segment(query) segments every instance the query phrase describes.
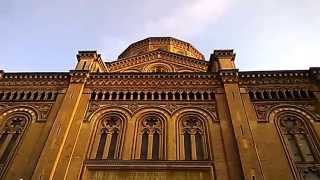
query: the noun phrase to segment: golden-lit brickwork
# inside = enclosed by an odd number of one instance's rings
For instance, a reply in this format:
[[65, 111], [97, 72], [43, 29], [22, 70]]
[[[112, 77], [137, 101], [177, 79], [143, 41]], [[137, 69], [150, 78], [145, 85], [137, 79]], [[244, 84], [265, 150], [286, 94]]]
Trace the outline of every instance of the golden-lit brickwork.
[[132, 44], [120, 54], [117, 60], [106, 63], [96, 51], [78, 51], [76, 68], [67, 72], [35, 73], [8, 73], [0, 70], [0, 179], [69, 180], [87, 179], [98, 180], [106, 179], [111, 180], [170, 180], [174, 179], [199, 180], [315, 180], [320, 179], [320, 148], [319, 144], [320, 126], [320, 68], [316, 67], [305, 70], [263, 71], [239, 71], [236, 67], [234, 50], [215, 50], [207, 62], [203, 55], [190, 44], [170, 37], [151, 37]]

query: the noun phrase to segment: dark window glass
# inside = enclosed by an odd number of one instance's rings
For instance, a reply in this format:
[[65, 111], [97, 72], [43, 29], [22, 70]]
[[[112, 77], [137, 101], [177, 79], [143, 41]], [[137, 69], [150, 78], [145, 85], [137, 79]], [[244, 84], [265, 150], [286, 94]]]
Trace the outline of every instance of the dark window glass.
[[97, 151], [96, 158], [97, 159], [101, 159], [103, 158], [103, 154], [106, 142], [107, 135], [108, 134], [105, 133], [101, 134], [101, 135]]
[[5, 149], [1, 158], [0, 159], [0, 164], [4, 164], [8, 158], [14, 147], [17, 139], [18, 139], [19, 135], [20, 134], [17, 133], [13, 134], [9, 143]]
[[198, 131], [195, 136], [196, 144], [196, 148], [197, 160], [203, 160], [204, 158], [203, 145], [202, 136]]
[[249, 93], [250, 99], [254, 99], [254, 93], [250, 91]]
[[154, 94], [154, 99], [157, 100], [159, 99], [159, 95], [156, 91]]
[[175, 100], [180, 100], [180, 95], [177, 91], [175, 94]]
[[206, 92], [203, 93], [204, 100], [208, 100], [208, 93]]
[[184, 148], [185, 156], [185, 160], [191, 160], [191, 138], [189, 133], [185, 132], [184, 135]]
[[153, 138], [153, 142], [152, 155], [152, 159], [154, 160], [158, 160], [159, 158], [159, 144], [160, 140], [159, 142], [160, 138], [159, 135], [156, 131], [156, 133], [154, 133]]
[[148, 136], [147, 132], [144, 132], [144, 134], [142, 136], [141, 150], [140, 159], [144, 159], [143, 160], [147, 159], [148, 145]]

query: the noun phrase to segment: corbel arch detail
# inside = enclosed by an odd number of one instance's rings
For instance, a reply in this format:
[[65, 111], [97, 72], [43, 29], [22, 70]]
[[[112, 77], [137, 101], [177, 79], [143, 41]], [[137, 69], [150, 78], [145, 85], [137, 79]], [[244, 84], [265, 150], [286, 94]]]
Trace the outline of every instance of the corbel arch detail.
[[146, 65], [143, 69], [144, 72], [175, 72], [175, 71], [174, 67], [168, 64], [160, 62], [157, 62], [153, 63]]

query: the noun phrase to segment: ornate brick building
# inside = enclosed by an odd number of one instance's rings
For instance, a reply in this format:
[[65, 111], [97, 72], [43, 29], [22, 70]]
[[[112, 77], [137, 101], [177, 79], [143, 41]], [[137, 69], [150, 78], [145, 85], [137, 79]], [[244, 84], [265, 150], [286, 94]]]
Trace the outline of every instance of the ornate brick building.
[[104, 62], [96, 51], [79, 51], [76, 68], [69, 72], [35, 73], [7, 73], [0, 70], [0, 170], [2, 179], [66, 180], [81, 179], [136, 180], [157, 179], [242, 180], [311, 180], [320, 179], [320, 156], [319, 152], [320, 118], [320, 68], [311, 68], [307, 70], [265, 71], [240, 72], [235, 65], [235, 55], [232, 50], [215, 50], [207, 62], [203, 55], [190, 44], [173, 38], [153, 37], [131, 44], [114, 62]]

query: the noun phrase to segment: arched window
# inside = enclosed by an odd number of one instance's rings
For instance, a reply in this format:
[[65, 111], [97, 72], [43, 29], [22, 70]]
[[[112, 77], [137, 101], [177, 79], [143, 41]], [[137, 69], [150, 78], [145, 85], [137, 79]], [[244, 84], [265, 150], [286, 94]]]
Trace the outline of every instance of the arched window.
[[163, 122], [161, 117], [157, 115], [146, 115], [148, 116], [143, 117], [141, 121], [138, 129], [137, 144], [137, 149], [139, 156], [137, 157], [138, 159], [147, 160], [158, 160], [162, 159], [163, 155], [163, 136], [164, 132], [163, 126]]
[[313, 151], [315, 142], [313, 140], [303, 120], [299, 118], [296, 116], [285, 116], [280, 119], [280, 125], [281, 133], [292, 158], [296, 163], [315, 162], [316, 158]]
[[92, 155], [90, 156], [94, 159], [107, 159], [111, 160], [114, 159], [118, 159], [119, 157], [121, 142], [121, 137], [123, 129], [124, 124], [123, 123], [123, 119], [120, 115], [114, 114], [108, 114], [98, 122], [98, 128], [95, 137], [94, 141]]
[[2, 126], [0, 134], [0, 172], [3, 172], [4, 168], [10, 159], [11, 159], [20, 139], [24, 132], [26, 127], [27, 127], [28, 120], [24, 115], [20, 115], [18, 114], [8, 118], [4, 125]]
[[204, 160], [208, 159], [207, 147], [206, 142], [206, 135], [204, 125], [202, 120], [196, 115], [188, 115], [181, 118], [179, 126], [180, 140], [180, 159], [185, 160]]
[[301, 177], [301, 179], [306, 180], [313, 180], [320, 179], [320, 171], [313, 165], [319, 163], [319, 152], [313, 135], [311, 130], [308, 126], [304, 119], [296, 115], [292, 114], [288, 114], [279, 117], [278, 125], [282, 137], [289, 152], [289, 156], [293, 161], [297, 168]]

